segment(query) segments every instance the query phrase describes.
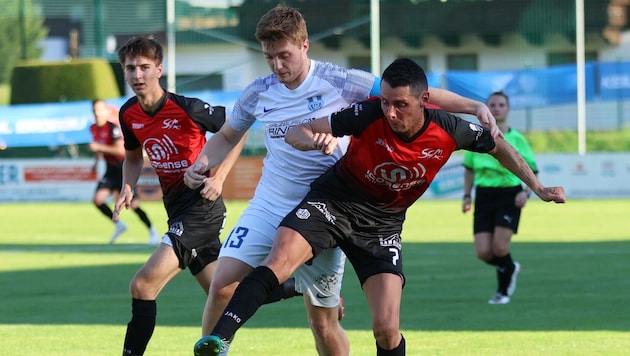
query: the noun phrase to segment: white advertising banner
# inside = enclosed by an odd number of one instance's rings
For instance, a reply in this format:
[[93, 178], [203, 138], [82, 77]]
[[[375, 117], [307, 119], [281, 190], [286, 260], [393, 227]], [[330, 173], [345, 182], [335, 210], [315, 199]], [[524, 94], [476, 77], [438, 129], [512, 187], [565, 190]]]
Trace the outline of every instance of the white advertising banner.
[[81, 160], [44, 159], [40, 160], [22, 160], [2, 159], [0, 163], [0, 202], [54, 201], [90, 201], [97, 184], [97, 173], [92, 171], [94, 160], [85, 159]]
[[[537, 154], [536, 159], [539, 171], [538, 179], [546, 186], [564, 186], [567, 199], [576, 198], [630, 198], [630, 152], [625, 153], [593, 153], [582, 156], [578, 154]], [[423, 199], [440, 198], [453, 198], [460, 199], [463, 192], [463, 181], [464, 169], [462, 165], [463, 155], [458, 153], [452, 157], [444, 168], [438, 174]]]

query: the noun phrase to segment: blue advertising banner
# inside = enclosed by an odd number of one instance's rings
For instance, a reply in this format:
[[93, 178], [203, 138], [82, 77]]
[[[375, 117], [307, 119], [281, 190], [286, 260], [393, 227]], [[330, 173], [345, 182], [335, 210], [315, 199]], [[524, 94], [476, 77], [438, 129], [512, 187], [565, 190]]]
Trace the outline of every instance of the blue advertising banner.
[[93, 120], [92, 110], [90, 100], [81, 102], [0, 106], [0, 147], [5, 148], [19, 147], [52, 146], [86, 143], [91, 141], [89, 128]]
[[[490, 93], [501, 90], [510, 96], [511, 109], [538, 108], [575, 103], [577, 96], [577, 77], [575, 64], [548, 68], [496, 71], [450, 71], [444, 74], [434, 72], [426, 73], [430, 87], [445, 88], [466, 97], [484, 102]], [[38, 147], [45, 146], [54, 147], [73, 144], [83, 144], [91, 141], [89, 128], [93, 121], [91, 101], [79, 102], [0, 106], [0, 149], [11, 147]], [[630, 99], [630, 62], [600, 62], [586, 64], [586, 102], [596, 99], [606, 101]], [[214, 91], [208, 90], [195, 92], [183, 93], [188, 96], [197, 97], [213, 105], [225, 105], [228, 117], [241, 91]], [[110, 104], [120, 108], [128, 99], [123, 97], [106, 101]], [[260, 123], [255, 123], [254, 129], [261, 127]], [[252, 143], [256, 135], [250, 135]], [[263, 145], [261, 140], [255, 145]]]
[[[91, 101], [82, 101], [78, 102], [0, 106], [0, 149], [20, 147], [54, 147], [75, 144], [83, 144], [91, 142], [90, 126], [93, 122], [93, 117]], [[197, 97], [213, 105], [224, 105], [229, 115], [241, 91], [201, 91], [185, 94], [188, 96]], [[106, 101], [117, 107], [122, 106], [129, 98], [121, 98]]]
[[630, 98], [630, 62], [607, 62], [598, 64], [599, 74], [599, 87], [602, 100], [625, 100]]
[[[576, 102], [577, 94], [577, 80], [576, 67], [571, 65], [537, 69], [529, 69], [505, 71], [449, 71], [446, 75], [448, 89], [463, 96], [484, 102], [489, 94], [496, 91], [504, 91], [510, 98], [510, 104], [513, 109], [520, 109], [530, 107], [541, 107]], [[593, 63], [587, 63], [585, 68], [586, 76], [586, 99], [591, 100], [595, 97], [594, 82], [594, 67]]]

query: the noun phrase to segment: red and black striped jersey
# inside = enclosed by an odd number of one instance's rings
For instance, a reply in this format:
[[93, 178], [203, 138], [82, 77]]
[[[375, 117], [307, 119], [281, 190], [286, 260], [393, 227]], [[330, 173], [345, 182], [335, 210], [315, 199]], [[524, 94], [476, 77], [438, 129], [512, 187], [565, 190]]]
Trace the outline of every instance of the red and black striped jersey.
[[184, 185], [183, 180], [184, 173], [196, 160], [206, 142], [206, 132], [216, 133], [226, 120], [224, 106], [213, 106], [196, 98], [191, 98], [167, 92], [161, 104], [155, 112], [144, 112], [136, 96], [130, 99], [121, 107], [119, 118], [125, 141], [125, 149], [132, 150], [142, 147], [146, 153], [151, 165], [159, 178], [163, 194], [164, 203], [169, 216], [188, 205], [190, 201], [200, 198], [198, 191], [193, 191]]
[[[118, 126], [111, 122], [107, 121], [104, 125], [100, 127], [93, 123], [90, 127], [90, 131], [94, 142], [109, 146], [114, 145], [117, 140], [121, 140], [123, 138], [121, 130]], [[107, 153], [103, 153], [103, 157], [109, 165], [117, 165], [121, 163], [124, 159], [124, 155], [114, 155]]]
[[398, 213], [403, 212], [425, 192], [438, 172], [446, 163], [453, 152], [462, 149], [478, 152], [488, 152], [494, 148], [495, 144], [490, 132], [478, 124], [472, 123], [439, 109], [425, 108], [425, 123], [418, 133], [409, 140], [404, 140], [392, 130], [382, 111], [380, 98], [355, 104], [351, 107], [331, 115], [332, 134], [336, 136], [352, 135], [347, 152], [335, 166], [334, 175], [341, 181], [341, 185], [332, 184], [328, 186], [345, 186], [349, 193], [384, 212]]

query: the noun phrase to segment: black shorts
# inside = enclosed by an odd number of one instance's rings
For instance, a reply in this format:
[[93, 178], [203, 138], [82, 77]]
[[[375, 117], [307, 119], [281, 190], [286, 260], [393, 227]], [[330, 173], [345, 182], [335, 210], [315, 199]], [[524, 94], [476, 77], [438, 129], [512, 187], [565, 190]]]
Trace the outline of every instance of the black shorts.
[[96, 190], [107, 189], [114, 191], [121, 191], [122, 186], [123, 174], [122, 167], [122, 163], [114, 165], [108, 164], [105, 173], [98, 183]]
[[304, 236], [311, 246], [313, 255], [317, 256], [322, 250], [338, 246], [342, 249], [353, 266], [361, 285], [372, 275], [383, 273], [390, 273], [398, 275], [404, 280], [401, 238], [402, 227], [404, 220], [404, 214], [396, 214], [384, 215], [380, 212], [361, 202], [342, 202], [322, 196], [315, 192], [310, 192], [298, 206], [284, 218], [280, 225], [292, 228]]
[[184, 269], [188, 267], [193, 276], [197, 274], [213, 261], [217, 260], [221, 244], [219, 236], [225, 225], [226, 215], [226, 208], [221, 197], [217, 201], [211, 202], [205, 199], [199, 200], [187, 213], [169, 220], [169, 229], [167, 233], [171, 240], [174, 251], [178, 258], [180, 268]]
[[516, 234], [518, 230], [519, 220], [520, 222], [521, 209], [515, 206], [515, 195], [524, 189], [520, 186], [515, 187], [501, 188], [477, 187], [476, 190], [474, 212], [474, 233], [487, 232], [493, 232], [496, 226], [509, 228]]

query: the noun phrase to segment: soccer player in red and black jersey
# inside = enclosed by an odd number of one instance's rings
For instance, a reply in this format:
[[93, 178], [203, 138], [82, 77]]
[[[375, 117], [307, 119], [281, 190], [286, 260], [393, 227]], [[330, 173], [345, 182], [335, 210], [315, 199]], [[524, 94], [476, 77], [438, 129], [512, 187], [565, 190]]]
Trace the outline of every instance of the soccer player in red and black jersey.
[[[106, 165], [106, 171], [99, 181], [93, 197], [93, 204], [111, 221], [113, 214], [112, 210], [106, 203], [107, 198], [111, 196], [118, 199], [122, 186], [122, 168], [125, 154], [123, 137], [120, 128], [112, 119], [113, 114], [111, 106], [101, 99], [92, 100], [92, 105], [94, 117], [94, 123], [89, 127], [93, 140], [88, 146], [91, 151], [96, 153], [96, 159], [93, 168], [96, 172], [98, 160], [103, 159]], [[158, 244], [158, 234], [147, 215], [139, 206], [138, 199], [133, 199], [131, 205], [132, 209], [150, 231], [149, 244]], [[115, 223], [115, 231], [108, 242], [114, 243], [122, 233], [127, 230], [127, 226], [120, 220]]]
[[544, 187], [520, 155], [499, 135], [495, 139], [487, 129], [438, 109], [426, 108], [429, 98], [426, 76], [422, 68], [410, 59], [396, 59], [383, 73], [380, 99], [359, 103], [332, 115], [295, 126], [288, 131], [284, 139], [299, 150], [319, 150], [330, 155], [336, 147], [335, 136], [352, 135], [347, 152], [339, 161], [311, 185], [311, 190], [304, 199], [280, 224], [269, 256], [241, 282], [210, 337], [205, 338], [211, 349], [218, 350], [256, 311], [268, 292], [287, 279], [298, 266], [309, 261], [325, 249], [340, 246], [352, 264], [359, 279], [372, 313], [372, 323], [378, 355], [405, 355], [405, 340], [399, 330], [400, 304], [404, 282], [401, 234], [407, 208], [423, 195], [437, 173], [455, 150], [462, 149], [489, 153], [520, 178], [544, 201], [565, 202], [563, 187]]
[[[194, 191], [183, 184], [184, 171], [195, 161], [206, 141], [206, 132], [217, 132], [226, 120], [224, 107], [211, 105], [196, 98], [189, 98], [165, 91], [158, 82], [163, 70], [163, 50], [161, 45], [151, 37], [133, 37], [118, 50], [118, 58], [123, 67], [125, 79], [136, 95], [127, 101], [120, 109], [119, 118], [124, 138], [125, 158], [123, 166], [123, 186], [120, 197], [116, 203], [113, 218], [117, 221], [122, 208], [130, 208], [133, 197], [133, 191], [143, 167], [143, 149], [159, 179], [163, 195], [163, 201], [168, 217], [168, 229], [159, 246], [131, 280], [130, 287], [132, 302], [132, 317], [127, 327], [123, 355], [143, 355], [154, 330], [156, 319], [156, 298], [167, 283], [187, 267], [207, 295], [213, 275], [220, 246], [219, 236], [225, 222], [226, 210], [221, 194], [224, 180], [241, 151], [245, 138], [229, 153], [223, 163], [210, 172], [202, 187]], [[202, 188], [209, 199], [204, 199], [201, 194]]]

